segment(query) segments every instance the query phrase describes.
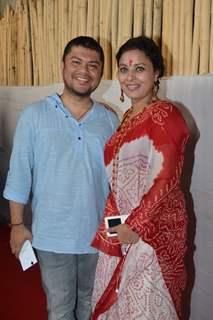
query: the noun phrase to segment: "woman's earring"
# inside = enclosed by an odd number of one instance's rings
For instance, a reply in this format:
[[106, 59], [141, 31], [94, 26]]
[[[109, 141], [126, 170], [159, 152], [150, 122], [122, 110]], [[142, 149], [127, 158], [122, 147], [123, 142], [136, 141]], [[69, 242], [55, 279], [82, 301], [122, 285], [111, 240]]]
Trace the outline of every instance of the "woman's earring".
[[157, 98], [157, 94], [159, 90], [160, 84], [160, 82], [158, 78], [154, 83], [153, 94], [154, 92], [154, 98]]
[[121, 89], [120, 100], [123, 104], [124, 101], [124, 96], [123, 89]]

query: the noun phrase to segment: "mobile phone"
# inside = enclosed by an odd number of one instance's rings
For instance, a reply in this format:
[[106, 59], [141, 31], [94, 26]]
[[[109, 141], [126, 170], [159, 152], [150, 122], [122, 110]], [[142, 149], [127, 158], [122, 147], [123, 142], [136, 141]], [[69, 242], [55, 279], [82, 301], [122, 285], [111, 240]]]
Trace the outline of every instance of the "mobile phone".
[[31, 267], [36, 263], [37, 263], [37, 259], [36, 257], [30, 241], [28, 240], [26, 240], [23, 245], [21, 249], [19, 254], [19, 258], [23, 271], [24, 271]]
[[[118, 225], [124, 223], [128, 216], [129, 215], [115, 215], [117, 216], [113, 216], [105, 217], [105, 225], [106, 229], [111, 228], [109, 227], [113, 227]], [[117, 232], [107, 232], [107, 236], [110, 237], [117, 236]]]

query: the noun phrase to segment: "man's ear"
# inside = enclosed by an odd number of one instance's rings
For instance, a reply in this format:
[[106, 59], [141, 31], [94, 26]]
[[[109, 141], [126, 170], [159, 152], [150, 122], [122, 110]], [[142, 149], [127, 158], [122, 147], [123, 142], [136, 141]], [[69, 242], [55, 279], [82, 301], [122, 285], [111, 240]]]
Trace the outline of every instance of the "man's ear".
[[61, 73], [60, 71], [61, 75], [61, 76], [63, 80], [63, 75], [65, 64], [64, 66], [64, 61], [62, 60], [60, 64], [60, 69]]
[[62, 59], [61, 64], [61, 72], [63, 72], [64, 68], [64, 61]]

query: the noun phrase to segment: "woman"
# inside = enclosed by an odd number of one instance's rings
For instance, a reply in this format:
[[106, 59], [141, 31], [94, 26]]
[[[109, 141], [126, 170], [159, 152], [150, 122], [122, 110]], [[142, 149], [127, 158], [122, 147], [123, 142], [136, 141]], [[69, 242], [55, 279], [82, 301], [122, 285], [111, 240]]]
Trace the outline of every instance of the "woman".
[[[118, 65], [118, 77], [122, 90], [131, 100], [133, 106], [125, 113], [122, 123], [105, 147], [105, 162], [110, 181], [111, 191], [108, 197], [104, 213], [105, 217], [116, 215], [128, 215], [126, 222], [106, 231], [104, 221], [100, 226], [92, 245], [100, 250], [93, 296], [93, 312], [92, 319], [105, 320], [131, 320], [136, 319], [145, 320], [171, 320], [182, 319], [181, 299], [186, 283], [186, 273], [184, 263], [184, 257], [186, 250], [186, 241], [187, 219], [184, 198], [180, 188], [180, 177], [183, 164], [185, 147], [189, 134], [186, 124], [180, 112], [171, 102], [158, 100], [155, 95], [159, 87], [159, 78], [163, 75], [164, 69], [163, 60], [159, 49], [151, 39], [144, 37], [138, 37], [129, 40], [120, 48], [116, 56]], [[108, 231], [118, 232], [116, 237], [108, 237]]]

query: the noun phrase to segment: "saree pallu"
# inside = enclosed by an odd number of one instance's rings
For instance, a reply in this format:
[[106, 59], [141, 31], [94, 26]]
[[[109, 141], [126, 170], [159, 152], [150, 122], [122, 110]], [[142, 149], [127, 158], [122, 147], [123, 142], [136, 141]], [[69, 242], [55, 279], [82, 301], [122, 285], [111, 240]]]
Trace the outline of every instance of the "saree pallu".
[[156, 101], [143, 111], [131, 119], [124, 121], [106, 145], [104, 157], [111, 188], [106, 204], [104, 216], [122, 215], [127, 213], [128, 217], [125, 223], [140, 236], [140, 240], [135, 244], [127, 246], [119, 243], [116, 237], [107, 237], [103, 220], [92, 243], [100, 252], [97, 268], [93, 296], [93, 312], [92, 319], [105, 320], [173, 320], [182, 319], [182, 313], [181, 302], [187, 279], [184, 260], [186, 250], [187, 220], [184, 197], [180, 189], [180, 180], [184, 157], [185, 146], [189, 137], [189, 133], [185, 122], [180, 112], [172, 103], [164, 101]]

